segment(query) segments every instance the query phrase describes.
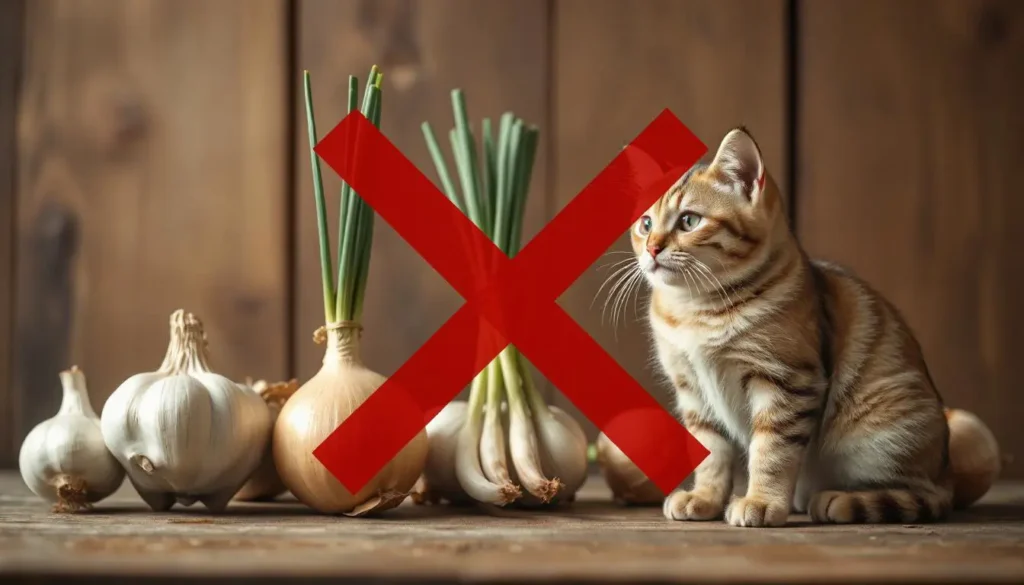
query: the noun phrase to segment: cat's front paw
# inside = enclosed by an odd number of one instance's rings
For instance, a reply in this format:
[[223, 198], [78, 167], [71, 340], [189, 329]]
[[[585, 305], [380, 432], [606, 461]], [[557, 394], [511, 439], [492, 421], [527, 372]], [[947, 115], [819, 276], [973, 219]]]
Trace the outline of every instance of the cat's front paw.
[[722, 518], [724, 507], [722, 503], [699, 492], [679, 491], [669, 495], [666, 499], [663, 506], [663, 513], [668, 520], [678, 520], [701, 521], [716, 520]]
[[725, 514], [726, 520], [731, 525], [741, 527], [765, 527], [782, 526], [786, 524], [789, 513], [789, 505], [785, 502], [777, 502], [756, 496], [747, 496], [734, 499], [728, 507]]

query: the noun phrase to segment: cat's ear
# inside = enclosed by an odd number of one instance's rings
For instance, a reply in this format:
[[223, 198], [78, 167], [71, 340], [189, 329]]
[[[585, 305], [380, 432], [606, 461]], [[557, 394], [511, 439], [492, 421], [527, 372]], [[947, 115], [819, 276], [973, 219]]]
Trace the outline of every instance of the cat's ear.
[[718, 176], [722, 180], [738, 191], [746, 198], [751, 201], [755, 201], [763, 189], [765, 173], [764, 161], [757, 143], [745, 128], [741, 127], [732, 130], [724, 137], [710, 167]]

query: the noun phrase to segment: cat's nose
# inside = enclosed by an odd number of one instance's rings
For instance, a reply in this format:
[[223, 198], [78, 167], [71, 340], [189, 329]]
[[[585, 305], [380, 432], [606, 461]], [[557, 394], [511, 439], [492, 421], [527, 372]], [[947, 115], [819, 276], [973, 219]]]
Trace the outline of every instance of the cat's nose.
[[658, 255], [664, 248], [656, 244], [648, 244], [647, 249], [650, 254], [655, 259]]

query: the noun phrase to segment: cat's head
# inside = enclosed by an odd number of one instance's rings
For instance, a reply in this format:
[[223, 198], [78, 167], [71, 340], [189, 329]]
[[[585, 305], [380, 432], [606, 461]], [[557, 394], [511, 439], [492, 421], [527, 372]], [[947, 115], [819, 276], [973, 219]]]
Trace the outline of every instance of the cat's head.
[[750, 264], [770, 239], [779, 234], [779, 229], [788, 230], [778, 190], [767, 174], [759, 147], [746, 128], [738, 128], [729, 132], [722, 141], [712, 162], [696, 164], [660, 198], [634, 225], [631, 232], [632, 245], [642, 272], [653, 287], [672, 287], [696, 293], [714, 279], [724, 282]]

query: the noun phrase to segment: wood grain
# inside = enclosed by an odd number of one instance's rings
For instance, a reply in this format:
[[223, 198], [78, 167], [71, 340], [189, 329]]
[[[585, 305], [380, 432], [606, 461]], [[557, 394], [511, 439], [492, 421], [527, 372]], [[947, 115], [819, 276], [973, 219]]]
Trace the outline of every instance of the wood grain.
[[[303, 0], [299, 5], [298, 68], [311, 71], [318, 133], [323, 136], [344, 117], [348, 75], [357, 75], [362, 83], [374, 63], [384, 71], [382, 132], [437, 185], [438, 181], [419, 126], [429, 120], [443, 145], [447, 145], [447, 130], [454, 125], [449, 91], [463, 88], [472, 122], [479, 137], [480, 120], [486, 116], [496, 120], [507, 109], [542, 128], [542, 139], [524, 226], [525, 238], [533, 235], [546, 219], [545, 183], [548, 124], [546, 118], [548, 48], [546, 0], [511, 2], [376, 0], [333, 1]], [[387, 376], [395, 372], [464, 302], [428, 264], [380, 218], [376, 223], [364, 319], [364, 356], [369, 366]], [[299, 378], [305, 380], [318, 370], [324, 349], [314, 345], [310, 334], [324, 322], [317, 237], [304, 109], [300, 99], [295, 114], [299, 130], [295, 143], [297, 156], [295, 257], [297, 282], [294, 340]], [[331, 219], [332, 247], [337, 245], [337, 206], [340, 178], [324, 164], [324, 179]], [[300, 78], [289, 80], [292, 91], [301, 96]]]
[[12, 388], [11, 356], [13, 351], [12, 340], [14, 278], [14, 235], [16, 148], [15, 133], [18, 89], [22, 63], [22, 41], [24, 9], [24, 0], [11, 0], [0, 4], [0, 468], [13, 465], [17, 456], [15, 433], [16, 417], [15, 397]]
[[27, 4], [25, 63], [18, 123], [17, 301], [15, 387], [21, 398], [20, 435], [55, 412], [60, 395], [57, 372], [75, 363], [84, 369], [96, 408], [130, 374], [157, 369], [167, 346], [169, 314], [180, 307], [195, 313], [205, 322], [214, 369], [229, 376], [279, 378], [286, 375], [287, 242], [286, 205], [288, 158], [285, 74], [287, 63], [287, 24], [285, 0], [185, 2], [44, 0]]
[[905, 583], [1019, 583], [1024, 577], [1024, 484], [999, 485], [978, 504], [944, 524], [879, 526], [816, 526], [795, 515], [787, 529], [759, 530], [733, 528], [722, 522], [669, 522], [662, 517], [660, 507], [626, 508], [611, 503], [607, 487], [599, 477], [590, 477], [572, 508], [545, 512], [418, 506], [408, 502], [379, 518], [351, 519], [317, 515], [293, 502], [270, 504], [232, 504], [226, 514], [214, 516], [178, 506], [168, 513], [150, 514], [128, 485], [90, 513], [70, 516], [49, 513], [48, 506], [30, 494], [14, 473], [0, 475], [0, 581], [42, 583], [171, 583], [187, 577], [194, 583], [557, 583]]
[[872, 0], [858, 3], [801, 2], [798, 229], [810, 253], [849, 265], [899, 307], [919, 337], [935, 381], [947, 403], [977, 412], [991, 427], [1007, 454], [1018, 456], [1004, 471], [1007, 477], [1024, 477], [1024, 437], [1020, 423], [1024, 402], [1020, 380], [1021, 331], [1024, 326], [1024, 276], [1018, 268], [1024, 235], [1017, 224], [1024, 210], [1017, 174], [1024, 151], [1024, 116], [1019, 105], [1024, 88], [1024, 4], [1012, 1], [958, 2]]
[[[713, 151], [727, 130], [745, 123], [763, 148], [768, 168], [784, 190], [787, 184], [787, 122], [786, 118], [785, 1], [746, 2], [741, 0], [680, 2], [665, 0], [625, 3], [612, 0], [561, 0], [556, 4], [555, 97], [553, 132], [558, 138], [554, 152], [552, 188], [556, 210], [561, 208], [664, 108], [669, 108]], [[603, 280], [612, 274], [606, 264], [629, 257], [615, 252], [631, 250], [625, 234], [612, 248], [613, 252], [580, 278], [560, 299], [560, 303], [627, 371], [663, 403], [668, 400], [669, 387], [660, 380], [646, 332], [643, 303], [629, 303], [624, 324], [612, 327], [609, 313], [602, 317], [608, 286], [595, 298]], [[572, 406], [558, 393], [557, 404]]]

